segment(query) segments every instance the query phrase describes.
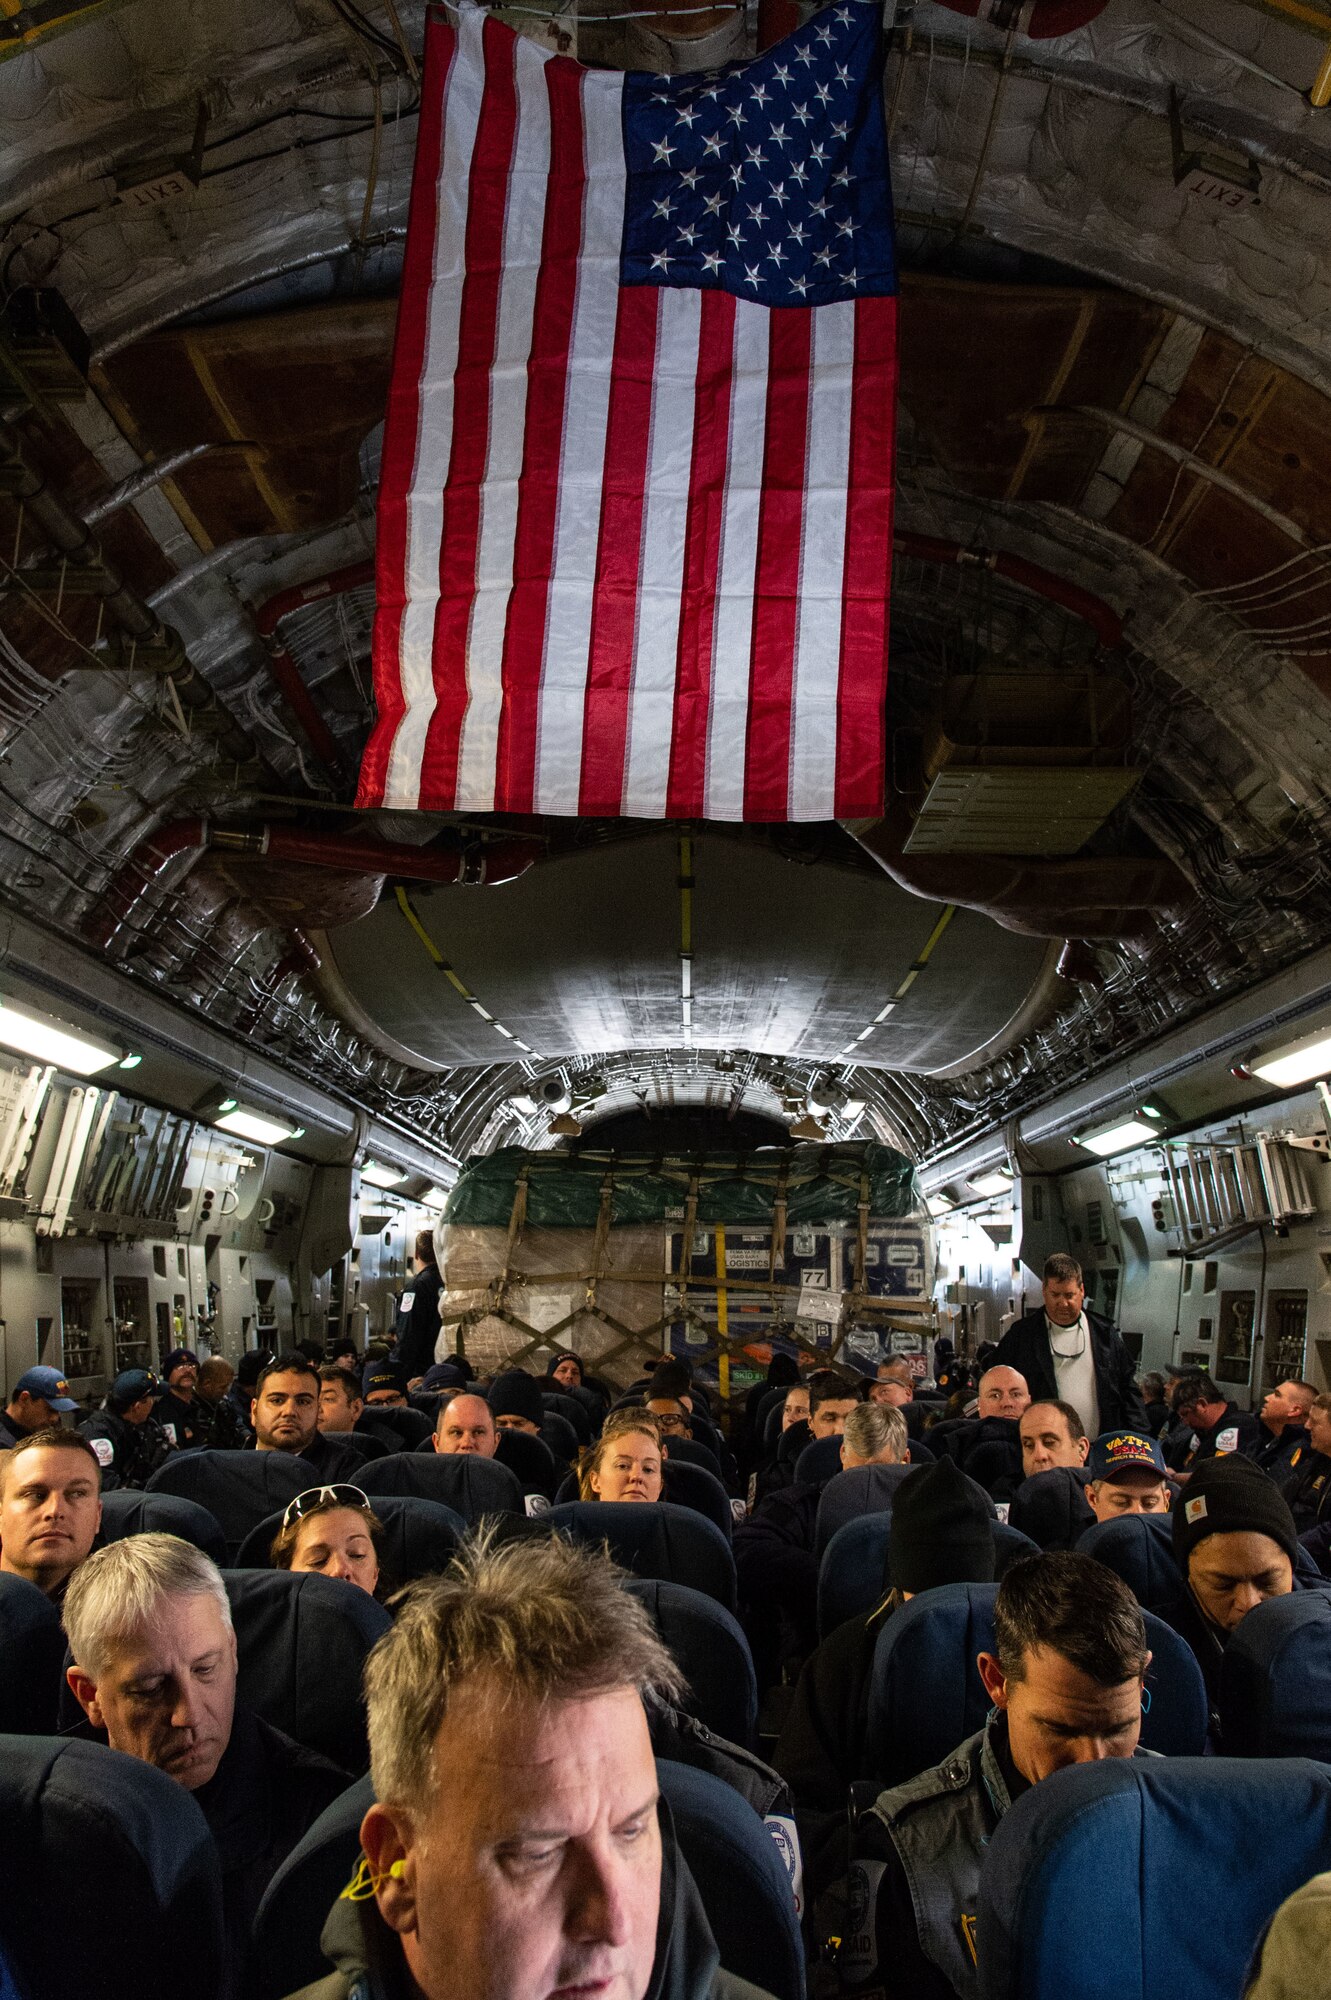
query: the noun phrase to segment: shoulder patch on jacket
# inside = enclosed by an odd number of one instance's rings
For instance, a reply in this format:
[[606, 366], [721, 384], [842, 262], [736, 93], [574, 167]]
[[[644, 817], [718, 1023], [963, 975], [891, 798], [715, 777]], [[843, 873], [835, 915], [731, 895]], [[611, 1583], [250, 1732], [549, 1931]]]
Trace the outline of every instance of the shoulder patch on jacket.
[[102, 1469], [107, 1470], [112, 1466], [114, 1458], [114, 1445], [109, 1438], [102, 1436], [94, 1436], [87, 1439]]
[[1216, 1443], [1216, 1454], [1230, 1453], [1238, 1448], [1239, 1440], [1239, 1431], [1237, 1426], [1229, 1426], [1217, 1434]]

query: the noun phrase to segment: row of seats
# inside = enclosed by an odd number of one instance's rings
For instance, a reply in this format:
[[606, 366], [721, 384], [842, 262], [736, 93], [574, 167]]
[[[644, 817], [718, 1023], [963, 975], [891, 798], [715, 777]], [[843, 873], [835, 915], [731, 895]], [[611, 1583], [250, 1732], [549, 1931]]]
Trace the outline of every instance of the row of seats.
[[[5, 1882], [4, 1963], [0, 1975], [19, 2000], [163, 2000], [216, 2000], [222, 1979], [223, 1941], [216, 1852], [204, 1818], [189, 1793], [145, 1762], [67, 1738], [0, 1736], [0, 1877]], [[675, 1761], [658, 1763], [659, 1786], [727, 1968], [781, 2000], [804, 2000], [804, 1946], [786, 1872], [758, 1814], [723, 1781]], [[355, 1870], [360, 1822], [374, 1795], [366, 1778], [336, 1799], [295, 1848], [271, 1883], [259, 1912], [252, 1963], [259, 1969], [246, 2000], [277, 2000], [327, 1973], [318, 1942], [325, 1915]], [[51, 1885], [78, 1883], [77, 1922], [63, 1921]], [[50, 1948], [58, 1926], [60, 1949]]]

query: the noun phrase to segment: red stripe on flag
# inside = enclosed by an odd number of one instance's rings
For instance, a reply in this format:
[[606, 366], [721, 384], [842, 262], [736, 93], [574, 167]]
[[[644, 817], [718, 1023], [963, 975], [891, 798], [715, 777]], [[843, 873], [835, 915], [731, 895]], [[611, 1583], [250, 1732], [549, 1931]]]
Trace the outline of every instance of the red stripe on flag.
[[495, 810], [534, 813], [539, 696], [557, 519], [568, 360], [575, 310], [585, 174], [581, 68], [568, 58], [552, 58], [545, 71], [550, 110], [550, 195], [545, 208], [541, 263], [535, 301], [515, 539], [514, 576], [506, 620], [502, 675], [504, 694], [498, 733]]
[[368, 808], [382, 803], [392, 745], [405, 710], [400, 667], [401, 632], [406, 598], [407, 495], [412, 482], [420, 423], [420, 397], [426, 345], [447, 87], [457, 48], [457, 35], [445, 21], [432, 16], [427, 20], [421, 102], [399, 313], [394, 343], [381, 464], [376, 561], [376, 605], [372, 651], [376, 720], [362, 759], [356, 805]]
[[735, 297], [716, 289], [702, 294], [693, 445], [690, 472], [676, 678], [666, 811], [669, 818], [702, 817], [704, 810], [711, 677], [726, 468], [729, 442], [735, 315]]
[[582, 816], [614, 816], [622, 811], [626, 766], [628, 708], [639, 606], [639, 584], [660, 296], [656, 286], [624, 286], [619, 293], [602, 482], [602, 497], [589, 644], [579, 805]]
[[885, 800], [885, 722], [894, 489], [894, 450], [898, 361], [896, 297], [877, 297], [857, 301], [855, 309], [855, 349], [843, 592], [836, 776], [836, 816], [852, 818], [881, 814]]
[[436, 703], [425, 740], [419, 806], [421, 810], [452, 810], [455, 798], [462, 727], [467, 704], [466, 653], [474, 600], [482, 486], [487, 455], [492, 367], [495, 351], [509, 176], [517, 119], [515, 68], [516, 38], [491, 16], [483, 25], [485, 77], [470, 173], [458, 355], [454, 379], [453, 432], [444, 499], [444, 525], [439, 558], [439, 599], [434, 618], [433, 667]]
[[763, 477], [760, 506], [751, 649], [744, 803], [745, 821], [783, 821], [789, 817], [790, 756], [794, 667], [804, 509], [813, 321], [809, 309], [781, 307], [771, 311]]

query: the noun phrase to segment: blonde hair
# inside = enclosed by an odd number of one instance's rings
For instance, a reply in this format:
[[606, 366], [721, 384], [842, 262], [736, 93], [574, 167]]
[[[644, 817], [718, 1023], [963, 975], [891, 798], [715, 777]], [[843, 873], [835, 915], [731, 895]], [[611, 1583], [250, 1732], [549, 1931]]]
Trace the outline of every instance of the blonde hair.
[[372, 1778], [377, 1799], [416, 1815], [429, 1805], [434, 1782], [434, 1746], [451, 1698], [469, 1681], [484, 1680], [503, 1701], [579, 1700], [628, 1688], [669, 1701], [679, 1699], [685, 1683], [640, 1602], [620, 1587], [623, 1574], [606, 1556], [557, 1537], [501, 1542], [490, 1528], [464, 1543], [444, 1573], [412, 1585], [398, 1598], [395, 1624], [370, 1652], [365, 1671]]
[[659, 1452], [662, 1447], [663, 1433], [658, 1419], [645, 1409], [633, 1408], [616, 1412], [607, 1419], [599, 1439], [581, 1452], [575, 1467], [580, 1500], [593, 1501], [598, 1498], [591, 1484], [593, 1474], [599, 1475], [616, 1442], [627, 1434], [643, 1434], [653, 1439]]
[[207, 1555], [179, 1537], [155, 1531], [133, 1534], [93, 1552], [73, 1574], [64, 1602], [63, 1623], [74, 1662], [96, 1681], [105, 1673], [114, 1647], [152, 1623], [163, 1599], [175, 1596], [212, 1596], [228, 1629], [232, 1626], [230, 1605], [222, 1575]]

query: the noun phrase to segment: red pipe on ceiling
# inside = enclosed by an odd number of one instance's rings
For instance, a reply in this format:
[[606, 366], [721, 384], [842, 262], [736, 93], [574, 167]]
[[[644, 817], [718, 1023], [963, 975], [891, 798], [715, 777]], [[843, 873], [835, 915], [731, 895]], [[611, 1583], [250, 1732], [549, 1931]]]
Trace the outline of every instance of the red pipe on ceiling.
[[1090, 625], [1105, 648], [1114, 650], [1123, 642], [1123, 621], [1107, 602], [1060, 576], [1018, 556], [981, 547], [967, 547], [945, 539], [905, 532], [895, 534], [893, 544], [895, 552], [945, 566], [972, 566], [985, 568], [1063, 607]]
[[356, 834], [324, 833], [268, 824], [250, 828], [217, 826], [200, 816], [168, 822], [148, 836], [122, 866], [84, 932], [100, 950], [109, 947], [125, 930], [146, 893], [176, 856], [191, 849], [248, 854], [349, 873], [388, 876], [431, 883], [496, 884], [517, 878], [546, 853], [544, 840], [516, 834], [471, 848], [408, 845]]
[[[1072, 32], [1092, 22], [1105, 10], [1109, 0], [1032, 0], [1028, 19], [1021, 20], [1021, 31], [1032, 39], [1050, 39]], [[1023, 13], [1019, 0], [940, 0], [951, 11], [977, 19], [1003, 29], [1010, 28]]]
[[278, 592], [254, 608], [255, 622], [264, 644], [271, 673], [288, 706], [319, 759], [331, 776], [354, 780], [355, 776], [305, 683], [294, 657], [275, 636], [278, 623], [289, 614], [321, 599], [359, 587], [374, 580], [375, 563], [370, 558]]

